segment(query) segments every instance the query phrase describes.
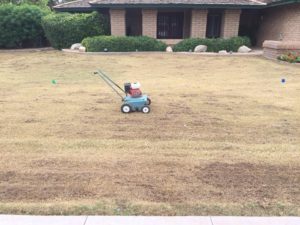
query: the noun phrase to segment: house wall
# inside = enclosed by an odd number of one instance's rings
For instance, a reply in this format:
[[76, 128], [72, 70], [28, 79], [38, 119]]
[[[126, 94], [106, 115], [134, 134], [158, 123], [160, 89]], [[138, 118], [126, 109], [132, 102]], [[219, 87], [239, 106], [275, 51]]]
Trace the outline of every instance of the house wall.
[[125, 36], [126, 34], [126, 26], [125, 13], [126, 13], [125, 9], [110, 9], [110, 19], [111, 31], [111, 35], [118, 36]]
[[267, 9], [263, 11], [263, 15], [261, 19], [261, 23], [257, 34], [258, 46], [262, 46], [262, 43], [266, 40], [289, 41], [300, 41], [300, 3], [290, 5], [271, 8]]
[[153, 9], [143, 9], [142, 12], [142, 32], [143, 36], [148, 36], [154, 38], [158, 37], [157, 36], [157, 10]]
[[221, 37], [224, 38], [229, 38], [233, 37], [238, 36], [240, 20], [241, 10], [239, 9], [232, 9], [228, 10], [225, 10], [223, 14], [221, 30]]
[[204, 9], [193, 9], [191, 15], [191, 35], [189, 35], [193, 38], [205, 38], [206, 34], [207, 18], [208, 10]]

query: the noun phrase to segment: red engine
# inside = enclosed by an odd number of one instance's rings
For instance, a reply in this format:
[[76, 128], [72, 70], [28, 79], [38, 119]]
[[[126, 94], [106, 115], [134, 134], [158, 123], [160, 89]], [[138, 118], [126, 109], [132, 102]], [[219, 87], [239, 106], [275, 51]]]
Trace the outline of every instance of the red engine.
[[140, 89], [140, 83], [136, 82], [134, 83], [125, 83], [124, 86], [125, 92], [131, 96], [132, 97], [139, 97], [143, 94], [142, 93]]
[[141, 90], [139, 89], [130, 89], [129, 94], [133, 97], [140, 97], [142, 94]]

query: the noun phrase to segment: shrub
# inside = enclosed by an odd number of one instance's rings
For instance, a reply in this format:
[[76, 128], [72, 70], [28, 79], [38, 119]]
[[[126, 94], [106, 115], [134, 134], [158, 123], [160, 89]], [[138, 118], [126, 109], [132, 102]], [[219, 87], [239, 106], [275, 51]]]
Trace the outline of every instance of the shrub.
[[105, 51], [114, 52], [129, 52], [138, 50], [139, 51], [165, 51], [165, 50], [167, 46], [166, 44], [156, 39], [144, 36], [134, 37], [128, 37], [106, 36], [98, 36], [96, 37], [91, 37], [85, 38], [82, 42], [82, 44], [86, 47], [87, 51], [94, 52], [101, 52]]
[[251, 45], [251, 41], [249, 37], [235, 37], [231, 38], [225, 41], [228, 41], [228, 48], [232, 51], [237, 52], [239, 48], [240, 47], [244, 45], [248, 47], [252, 46]]
[[174, 46], [174, 51], [188, 51], [192, 50], [193, 51], [196, 46], [199, 45], [205, 45], [208, 47], [207, 51], [210, 52], [217, 52], [221, 50], [231, 51], [236, 52], [240, 46], [244, 45], [249, 46], [251, 45], [250, 39], [247, 37], [232, 37], [234, 38], [226, 39], [219, 38], [215, 39], [209, 39], [193, 38], [185, 39], [178, 43]]
[[22, 4], [35, 5], [45, 9], [48, 8], [48, 3], [52, 2], [53, 1], [55, 0], [0, 0], [0, 5], [3, 4], [7, 4], [22, 5]]
[[84, 13], [80, 14], [60, 13], [53, 13], [47, 16], [42, 19], [42, 25], [44, 29], [46, 36], [50, 42], [53, 47], [58, 49], [65, 48], [69, 48], [72, 44], [80, 42], [86, 37], [100, 35], [108, 34], [108, 20], [102, 15], [96, 12], [88, 14]]
[[23, 5], [19, 6], [15, 5], [0, 5], [0, 47], [4, 48], [29, 47], [39, 47], [42, 45], [44, 38], [44, 33], [41, 24], [41, 18], [49, 12], [33, 5]]
[[299, 53], [295, 53], [291, 52], [289, 53], [280, 55], [279, 57], [278, 55], [278, 60], [285, 61], [291, 63], [300, 63], [300, 55]]

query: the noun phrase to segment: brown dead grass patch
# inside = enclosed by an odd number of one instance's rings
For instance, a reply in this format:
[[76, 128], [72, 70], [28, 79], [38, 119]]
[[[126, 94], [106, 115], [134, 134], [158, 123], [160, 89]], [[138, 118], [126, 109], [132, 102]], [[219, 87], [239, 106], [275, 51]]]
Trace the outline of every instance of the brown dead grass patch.
[[[42, 52], [0, 52], [0, 84], [0, 213], [61, 214], [186, 215], [299, 215], [300, 133], [299, 74], [298, 67], [280, 64], [257, 57], [206, 57], [195, 55], [154, 54], [120, 55], [73, 55], [55, 51]], [[108, 73], [119, 83], [138, 80], [142, 83], [144, 92], [150, 93], [153, 102], [149, 116], [139, 113], [124, 115], [119, 112], [120, 100], [92, 73], [97, 67]], [[279, 82], [283, 76], [288, 82], [284, 85]], [[51, 83], [52, 79], [57, 79], [57, 86]]]
[[256, 199], [254, 201], [262, 201], [270, 199], [274, 199], [278, 196], [284, 196], [291, 202], [297, 204], [300, 200], [300, 192], [298, 184], [300, 183], [300, 167], [280, 166], [264, 165], [245, 163], [232, 164], [215, 162], [209, 165], [203, 169], [204, 173], [200, 173], [198, 176], [204, 183], [212, 185], [219, 190], [220, 195], [226, 195], [234, 201], [238, 202], [246, 198]]

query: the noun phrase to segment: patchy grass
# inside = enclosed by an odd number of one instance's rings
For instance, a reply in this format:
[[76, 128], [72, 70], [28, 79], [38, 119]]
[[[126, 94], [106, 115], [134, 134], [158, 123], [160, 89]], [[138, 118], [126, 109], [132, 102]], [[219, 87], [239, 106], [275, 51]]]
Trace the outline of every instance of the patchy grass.
[[[300, 215], [300, 134], [300, 76], [298, 67], [280, 64], [257, 57], [207, 57], [196, 55], [162, 54], [96, 55], [73, 55], [55, 51], [41, 52], [7, 52], [0, 53], [0, 83], [0, 213], [38, 214], [84, 214], [131, 215]], [[129, 81], [140, 81], [144, 92], [150, 93], [153, 102], [151, 114], [134, 113], [126, 115], [120, 113], [120, 100], [92, 71], [101, 68], [120, 84]], [[281, 78], [286, 78], [287, 84], [281, 84]], [[56, 86], [50, 82], [54, 79], [58, 80]]]

